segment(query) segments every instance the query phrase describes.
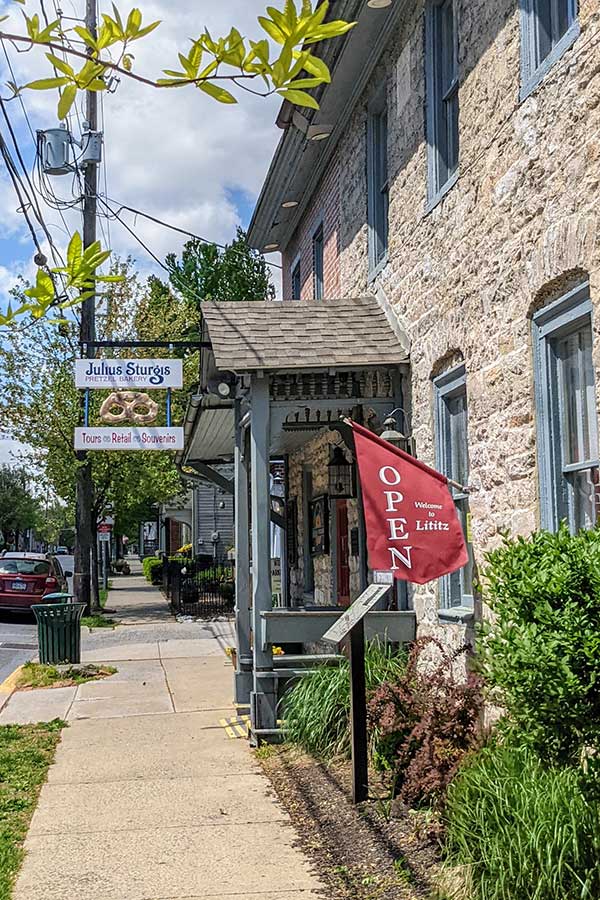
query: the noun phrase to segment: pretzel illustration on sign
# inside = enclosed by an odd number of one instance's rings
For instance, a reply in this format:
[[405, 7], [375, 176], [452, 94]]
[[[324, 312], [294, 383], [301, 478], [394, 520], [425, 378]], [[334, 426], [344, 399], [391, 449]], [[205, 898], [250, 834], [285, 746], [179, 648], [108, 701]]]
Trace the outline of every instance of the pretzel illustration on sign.
[[148, 424], [155, 420], [159, 411], [157, 403], [146, 393], [131, 391], [118, 391], [110, 394], [103, 403], [100, 409], [100, 416], [103, 421], [112, 424], [130, 422], [141, 425]]

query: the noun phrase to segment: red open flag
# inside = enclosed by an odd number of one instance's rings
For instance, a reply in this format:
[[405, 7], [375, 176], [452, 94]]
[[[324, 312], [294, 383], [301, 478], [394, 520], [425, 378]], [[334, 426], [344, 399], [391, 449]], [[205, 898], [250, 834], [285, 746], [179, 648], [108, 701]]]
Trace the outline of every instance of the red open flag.
[[365, 516], [370, 569], [392, 571], [395, 578], [419, 584], [423, 584], [463, 567], [468, 561], [468, 553], [463, 532], [449, 488], [447, 478], [358, 424], [352, 422]]

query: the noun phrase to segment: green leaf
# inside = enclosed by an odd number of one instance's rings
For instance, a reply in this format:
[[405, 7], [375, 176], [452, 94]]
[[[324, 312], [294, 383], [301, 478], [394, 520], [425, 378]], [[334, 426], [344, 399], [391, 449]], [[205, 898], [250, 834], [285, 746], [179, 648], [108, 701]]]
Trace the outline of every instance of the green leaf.
[[75, 26], [73, 30], [74, 30], [84, 42], [85, 44], [93, 49], [96, 49], [97, 45], [96, 39], [93, 36], [88, 30], [88, 29], [82, 26]]
[[83, 242], [80, 234], [77, 230], [71, 238], [67, 250], [67, 263], [68, 269], [74, 273], [81, 262], [83, 250]]
[[36, 90], [46, 90], [63, 86], [70, 83], [70, 79], [66, 77], [57, 77], [53, 78], [40, 79], [24, 85], [24, 88]]
[[277, 91], [277, 93], [295, 105], [303, 107], [307, 107], [315, 109], [319, 109], [319, 105], [315, 98], [309, 94], [301, 90], [287, 89], [282, 89]]
[[49, 60], [53, 67], [62, 72], [73, 80], [74, 80], [75, 76], [75, 72], [73, 68], [67, 63], [63, 60], [56, 56], [48, 52], [45, 57]]
[[70, 111], [77, 97], [78, 89], [76, 85], [70, 84], [65, 87], [59, 101], [57, 112], [58, 118], [61, 120], [65, 119]]
[[237, 104], [237, 99], [232, 94], [223, 88], [211, 82], [203, 82], [198, 84], [199, 89], [206, 93], [221, 103], [230, 104]]
[[331, 79], [331, 75], [328, 67], [325, 62], [319, 58], [311, 54], [309, 54], [304, 63], [304, 69], [309, 73], [321, 79], [322, 82], [330, 83]]
[[287, 34], [273, 22], [266, 18], [261, 16], [258, 19], [259, 24], [276, 43], [284, 44], [287, 38]]
[[153, 31], [161, 24], [161, 20], [158, 20], [143, 28], [139, 29], [134, 38], [136, 40], [140, 39]]
[[137, 8], [133, 8], [129, 14], [125, 31], [127, 37], [136, 35], [141, 26], [142, 20], [142, 16], [141, 11]]
[[322, 84], [322, 80], [318, 78], [305, 78], [301, 79], [292, 80], [289, 85], [290, 89], [308, 89], [316, 87]]
[[335, 37], [342, 36], [352, 29], [356, 24], [356, 22], [349, 23], [342, 20], [337, 20], [320, 26], [318, 30], [307, 35], [304, 43], [311, 44]]

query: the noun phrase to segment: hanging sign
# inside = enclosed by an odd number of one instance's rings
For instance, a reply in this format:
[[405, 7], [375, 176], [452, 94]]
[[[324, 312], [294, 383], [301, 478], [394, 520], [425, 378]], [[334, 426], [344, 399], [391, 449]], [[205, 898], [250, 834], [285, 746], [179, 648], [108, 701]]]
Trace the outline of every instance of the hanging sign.
[[184, 429], [180, 427], [127, 427], [117, 428], [95, 427], [77, 427], [75, 431], [74, 449], [79, 450], [182, 450], [184, 446]]
[[371, 569], [391, 571], [395, 578], [422, 584], [455, 571], [468, 563], [468, 553], [462, 528], [446, 477], [352, 421], [364, 505], [369, 561]]
[[75, 383], [77, 388], [88, 389], [140, 388], [149, 389], [183, 389], [183, 361], [178, 359], [78, 359], [75, 362]]

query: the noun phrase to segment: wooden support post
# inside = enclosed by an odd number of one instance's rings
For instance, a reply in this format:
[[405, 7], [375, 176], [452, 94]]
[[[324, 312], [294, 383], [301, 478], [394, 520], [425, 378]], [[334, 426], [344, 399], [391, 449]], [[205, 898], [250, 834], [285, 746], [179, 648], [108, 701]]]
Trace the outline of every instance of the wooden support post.
[[251, 385], [251, 490], [252, 512], [252, 580], [253, 602], [252, 622], [254, 639], [254, 687], [251, 705], [251, 725], [253, 733], [264, 731], [273, 731], [276, 727], [277, 709], [276, 681], [274, 676], [272, 650], [269, 644], [265, 650], [261, 645], [262, 613], [272, 610], [270, 542], [270, 402], [269, 380], [267, 376], [253, 375]]
[[354, 803], [359, 803], [368, 799], [368, 749], [367, 726], [366, 690], [365, 667], [365, 643], [364, 618], [361, 618], [351, 630], [349, 635], [350, 655], [351, 721], [352, 759], [352, 787]]
[[235, 406], [234, 497], [235, 519], [235, 589], [236, 603], [235, 614], [237, 657], [234, 694], [236, 703], [249, 706], [253, 683], [253, 664], [251, 644], [250, 581], [249, 513], [248, 470], [249, 459], [246, 451], [245, 431], [240, 427], [241, 411], [241, 401], [235, 400]]

